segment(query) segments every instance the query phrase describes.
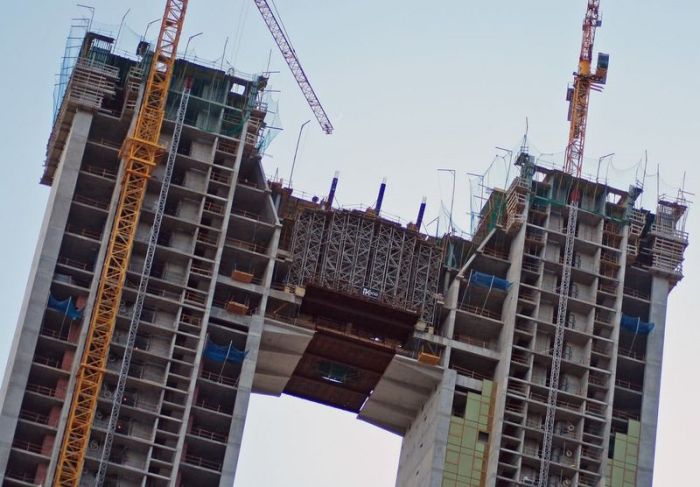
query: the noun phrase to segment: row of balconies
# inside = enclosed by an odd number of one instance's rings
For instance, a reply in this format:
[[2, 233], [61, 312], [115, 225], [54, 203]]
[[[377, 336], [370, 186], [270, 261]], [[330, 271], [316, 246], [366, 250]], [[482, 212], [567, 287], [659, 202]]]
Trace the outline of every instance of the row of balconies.
[[[566, 412], [575, 414], [579, 416], [591, 417], [591, 416], [604, 421], [606, 405], [604, 402], [597, 401], [572, 394], [564, 393], [567, 391], [561, 391], [557, 398], [556, 407]], [[543, 385], [540, 387], [532, 383], [528, 384], [514, 381], [510, 378], [507, 388], [507, 393], [517, 399], [524, 399], [533, 402], [538, 405], [542, 404], [546, 406], [548, 403], [548, 398], [547, 387]]]
[[[70, 362], [72, 362], [72, 353], [65, 351], [62, 357], [36, 354], [34, 362], [44, 367], [50, 367], [63, 371], [70, 370]], [[56, 387], [29, 383], [26, 390], [32, 393], [36, 393], [51, 398], [62, 399], [65, 395], [65, 383]], [[50, 416], [29, 410], [24, 410], [21, 414], [21, 420], [44, 425], [55, 425], [55, 419], [52, 423]], [[102, 210], [109, 208], [107, 201], [88, 197], [77, 193], [74, 200]], [[63, 331], [45, 327], [42, 331], [42, 335], [54, 339], [74, 343], [76, 337], [71, 337]], [[78, 229], [74, 227], [67, 230], [70, 233], [96, 241], [100, 240], [102, 233], [86, 227]], [[46, 453], [44, 446], [37, 447], [37, 443], [16, 439], [14, 447], [34, 453]], [[116, 176], [112, 170], [86, 167], [84, 172], [104, 178], [112, 179]], [[212, 434], [206, 434], [204, 429], [200, 428], [192, 431], [195, 436], [217, 440], [222, 439]], [[130, 434], [134, 431], [130, 424], [122, 423], [118, 429], [120, 434]], [[188, 326], [201, 326], [201, 323], [196, 323], [187, 318], [183, 318], [183, 322]], [[77, 267], [83, 270], [92, 270], [92, 266], [87, 263], [80, 263]], [[128, 396], [125, 396], [125, 403], [134, 405], [146, 406], [146, 403], [131, 402]], [[62, 259], [67, 265], [79, 263], [68, 259]], [[28, 478], [23, 472], [18, 478]], [[202, 399], [201, 405], [206, 404]], [[202, 301], [192, 298], [196, 302]], [[141, 348], [148, 349], [148, 345]], [[210, 241], [205, 243], [216, 244]]]

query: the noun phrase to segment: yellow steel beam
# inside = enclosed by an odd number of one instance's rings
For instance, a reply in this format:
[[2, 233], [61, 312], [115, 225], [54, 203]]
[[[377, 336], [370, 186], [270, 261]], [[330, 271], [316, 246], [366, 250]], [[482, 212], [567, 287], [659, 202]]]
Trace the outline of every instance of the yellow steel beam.
[[158, 40], [151, 64], [142, 103], [132, 135], [126, 140], [122, 149], [122, 156], [125, 160], [125, 169], [109, 243], [95, 301], [85, 345], [72, 397], [70, 410], [58, 460], [53, 485], [75, 487], [79, 484], [97, 401], [103, 378], [115, 321], [118, 311], [130, 255], [148, 180], [153, 169], [163, 151], [158, 141], [164, 117], [165, 106], [188, 0], [167, 0]]

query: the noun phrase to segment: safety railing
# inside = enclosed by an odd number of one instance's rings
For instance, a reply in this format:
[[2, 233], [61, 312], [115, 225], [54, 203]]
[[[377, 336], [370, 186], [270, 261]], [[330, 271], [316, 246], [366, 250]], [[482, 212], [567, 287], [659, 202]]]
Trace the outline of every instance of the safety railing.
[[620, 379], [619, 378], [615, 380], [615, 382], [616, 386], [624, 388], [630, 390], [641, 392], [643, 391], [643, 385], [626, 380]]
[[21, 410], [19, 416], [20, 419], [40, 424], [48, 425], [50, 420], [49, 416], [32, 411], [26, 410]]
[[222, 443], [226, 443], [228, 435], [212, 431], [199, 427], [194, 427], [188, 432], [192, 435], [214, 441]]
[[488, 318], [496, 321], [500, 321], [501, 317], [500, 313], [493, 312], [485, 308], [467, 304], [458, 305], [458, 309], [467, 313]]
[[73, 200], [73, 201], [90, 206], [98, 208], [106, 211], [109, 207], [110, 203], [108, 200], [101, 200], [94, 198], [89, 197], [79, 194], [75, 194]]
[[88, 165], [84, 165], [81, 167], [81, 171], [87, 173], [99, 176], [108, 179], [112, 180], [116, 179], [117, 175], [116, 171], [101, 167]]
[[236, 387], [238, 383], [238, 378], [231, 377], [204, 370], [200, 371], [200, 378], [213, 382], [221, 384], [232, 387]]
[[184, 457], [184, 463], [196, 466], [201, 467], [219, 472], [222, 470], [222, 465], [221, 463], [205, 459], [205, 458], [190, 454], [186, 454]]

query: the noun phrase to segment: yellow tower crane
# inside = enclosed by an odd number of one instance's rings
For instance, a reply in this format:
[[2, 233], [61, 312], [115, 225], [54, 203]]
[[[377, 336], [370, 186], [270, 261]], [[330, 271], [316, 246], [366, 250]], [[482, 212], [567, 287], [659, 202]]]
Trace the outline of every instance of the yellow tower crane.
[[579, 59], [578, 70], [574, 75], [574, 86], [567, 91], [567, 99], [570, 103], [568, 119], [570, 123], [569, 136], [565, 156], [564, 172], [572, 178], [572, 186], [568, 200], [568, 216], [566, 220], [566, 233], [557, 311], [551, 366], [549, 377], [547, 405], [540, 456], [541, 460], [537, 487], [546, 487], [550, 485], [550, 469], [555, 425], [559, 417], [557, 413], [560, 376], [564, 347], [564, 338], [567, 319], [578, 212], [581, 196], [577, 181], [582, 177], [583, 158], [588, 114], [589, 99], [591, 90], [600, 90], [606, 82], [609, 59], [607, 54], [600, 53], [595, 72], [592, 71], [593, 50], [596, 29], [601, 26], [600, 0], [588, 0], [587, 9], [582, 28], [583, 34]]
[[[166, 101], [176, 58], [176, 52], [183, 26], [188, 0], [167, 0], [156, 47], [151, 63], [142, 102], [132, 134], [125, 141], [120, 153], [126, 164], [108, 247], [73, 394], [67, 423], [62, 442], [53, 483], [55, 487], [78, 487], [110, 346], [138, 221], [149, 178], [164, 150], [158, 142], [164, 117]], [[327, 134], [332, 133], [333, 127], [301, 66], [294, 50], [266, 0], [254, 0], [265, 22], [320, 125]]]
[[57, 463], [53, 486], [78, 486], [80, 479], [98, 397], [102, 383], [116, 316], [118, 311], [130, 256], [148, 180], [164, 150], [158, 142], [164, 117], [166, 101], [175, 63], [177, 48], [183, 26], [188, 0], [167, 0], [156, 47], [149, 70], [143, 98], [132, 134], [125, 140], [121, 154], [125, 162], [124, 173], [107, 251], [74, 390], [67, 422]]

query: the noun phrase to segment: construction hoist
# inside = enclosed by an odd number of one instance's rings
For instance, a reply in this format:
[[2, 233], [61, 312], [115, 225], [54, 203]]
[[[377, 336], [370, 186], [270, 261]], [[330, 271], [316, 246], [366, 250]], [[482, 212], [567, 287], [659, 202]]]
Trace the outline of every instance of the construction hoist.
[[[106, 365], [141, 209], [151, 173], [165, 152], [159, 141], [168, 93], [173, 74], [179, 40], [182, 32], [188, 0], [167, 0], [155, 49], [151, 62], [141, 103], [132, 133], [125, 141], [120, 154], [125, 163], [119, 197], [83, 352], [79, 366], [67, 421], [57, 462], [53, 486], [78, 487]], [[177, 112], [174, 132], [154, 224], [152, 228], [135, 306], [111, 412], [106, 438], [102, 450], [96, 481], [98, 486], [105, 480], [106, 468], [119, 415], [120, 399], [124, 392], [138, 323], [155, 250], [169, 182], [168, 174], [172, 174], [179, 136], [183, 124], [191, 86], [186, 82]], [[332, 133], [333, 127], [309, 81], [283, 28], [266, 0], [253, 0], [256, 5], [309, 105], [322, 128], [328, 134]], [[255, 100], [249, 100], [248, 110]]]
[[564, 346], [564, 337], [567, 319], [569, 293], [571, 286], [571, 274], [577, 225], [577, 219], [581, 196], [578, 183], [582, 173], [583, 158], [590, 93], [592, 89], [599, 90], [606, 83], [609, 55], [599, 53], [595, 73], [591, 69], [596, 28], [601, 27], [600, 0], [588, 0], [587, 10], [583, 23], [583, 36], [577, 71], [574, 75], [574, 84], [567, 92], [567, 99], [570, 103], [568, 117], [570, 124], [569, 137], [565, 155], [564, 173], [568, 176], [570, 187], [568, 194], [568, 213], [560, 290], [556, 318], [556, 326], [554, 339], [544, 431], [541, 453], [541, 461], [538, 482], [539, 487], [548, 487], [556, 413], [562, 357]]

